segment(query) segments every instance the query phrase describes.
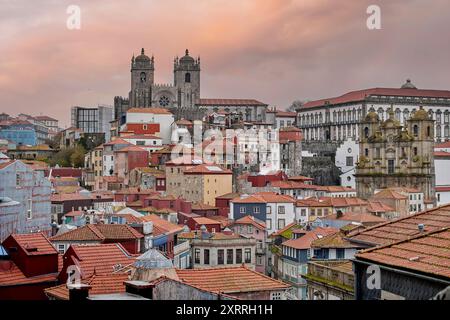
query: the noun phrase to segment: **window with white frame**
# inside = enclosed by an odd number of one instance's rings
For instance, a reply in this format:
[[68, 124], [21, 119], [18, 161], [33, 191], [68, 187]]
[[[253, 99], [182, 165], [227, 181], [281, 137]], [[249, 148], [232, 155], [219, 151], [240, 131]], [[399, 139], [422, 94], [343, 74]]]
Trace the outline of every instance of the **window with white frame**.
[[62, 254], [66, 253], [65, 252], [65, 244], [58, 244], [57, 248], [59, 253]]
[[240, 213], [244, 213], [245, 215], [246, 211], [246, 208], [244, 207], [240, 207]]
[[277, 291], [279, 292], [271, 292], [270, 296], [270, 300], [282, 300], [282, 296], [281, 292]]
[[253, 213], [258, 214], [260, 213], [260, 207], [256, 206], [254, 207], [253, 208]]
[[272, 220], [271, 219], [267, 219], [266, 222], [267, 229], [270, 230], [272, 229]]
[[278, 214], [285, 214], [285, 207], [283, 206], [279, 206], [278, 209]]

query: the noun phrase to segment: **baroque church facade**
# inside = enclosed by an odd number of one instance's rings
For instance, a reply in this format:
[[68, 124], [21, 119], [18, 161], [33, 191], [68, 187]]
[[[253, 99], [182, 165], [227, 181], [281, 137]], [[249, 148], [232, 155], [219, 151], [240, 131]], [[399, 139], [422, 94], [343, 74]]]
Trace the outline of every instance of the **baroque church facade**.
[[131, 59], [131, 89], [127, 98], [117, 96], [114, 100], [115, 118], [119, 119], [131, 108], [159, 107], [171, 110], [178, 119], [184, 114], [195, 115], [196, 111], [195, 105], [200, 100], [200, 57], [195, 59], [189, 55], [188, 49], [182, 58], [175, 57], [174, 62], [174, 83], [170, 85], [166, 84], [154, 84], [155, 61], [153, 57], [148, 57], [143, 47], [140, 55]]
[[395, 117], [395, 112], [392, 107], [389, 112], [389, 118], [383, 121], [376, 112], [369, 112], [361, 123], [360, 132], [360, 154], [355, 173], [357, 196], [364, 199], [370, 198], [376, 190], [392, 187], [407, 187], [421, 190], [427, 200], [435, 201], [435, 189], [434, 148], [434, 120], [430, 118], [428, 112], [421, 107], [406, 121], [404, 127]]

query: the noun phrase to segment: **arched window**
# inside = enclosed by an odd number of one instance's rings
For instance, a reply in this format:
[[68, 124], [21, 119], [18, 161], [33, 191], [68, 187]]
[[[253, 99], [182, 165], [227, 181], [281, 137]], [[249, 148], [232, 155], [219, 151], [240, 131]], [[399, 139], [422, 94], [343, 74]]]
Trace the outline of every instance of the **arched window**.
[[415, 137], [417, 137], [419, 133], [419, 130], [418, 125], [414, 125], [413, 128], [413, 133]]
[[364, 137], [367, 139], [369, 136], [369, 129], [370, 128], [366, 127], [364, 129]]
[[145, 72], [141, 72], [140, 77], [140, 81], [143, 82], [141, 83], [146, 82], [146, 73]]
[[186, 73], [185, 76], [185, 83], [190, 83], [191, 81], [191, 74], [190, 73]]

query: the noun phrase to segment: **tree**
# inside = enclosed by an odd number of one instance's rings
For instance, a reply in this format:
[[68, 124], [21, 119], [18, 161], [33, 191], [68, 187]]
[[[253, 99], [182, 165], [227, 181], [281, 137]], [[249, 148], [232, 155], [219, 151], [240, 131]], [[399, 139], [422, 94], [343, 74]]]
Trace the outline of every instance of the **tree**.
[[79, 145], [77, 145], [73, 150], [70, 156], [70, 162], [72, 167], [83, 167], [84, 165], [84, 160], [86, 151], [83, 146]]
[[306, 101], [302, 100], [295, 100], [288, 108], [287, 110], [291, 112], [295, 112], [304, 105]]

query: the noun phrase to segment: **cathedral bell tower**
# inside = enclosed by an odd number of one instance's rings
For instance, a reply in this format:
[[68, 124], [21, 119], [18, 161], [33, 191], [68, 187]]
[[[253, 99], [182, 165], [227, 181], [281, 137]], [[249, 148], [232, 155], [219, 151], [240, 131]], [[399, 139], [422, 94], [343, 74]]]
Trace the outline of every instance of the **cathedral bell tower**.
[[129, 96], [130, 108], [137, 107], [150, 107], [152, 99], [152, 86], [154, 82], [154, 57], [149, 58], [146, 54], [145, 56], [144, 48], [142, 48], [140, 55], [135, 58], [133, 54], [131, 61], [131, 90]]
[[186, 48], [185, 56], [179, 59], [175, 57], [174, 64], [174, 85], [176, 89], [177, 93], [178, 107], [184, 109], [189, 108], [193, 108], [198, 100], [200, 99], [200, 57], [195, 59], [189, 55], [189, 52]]

